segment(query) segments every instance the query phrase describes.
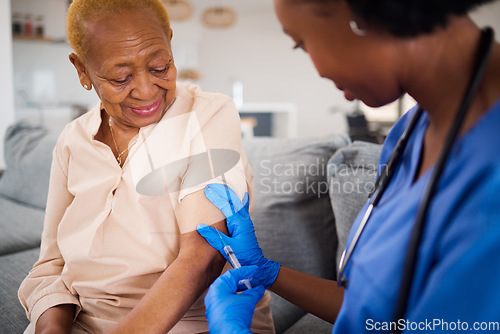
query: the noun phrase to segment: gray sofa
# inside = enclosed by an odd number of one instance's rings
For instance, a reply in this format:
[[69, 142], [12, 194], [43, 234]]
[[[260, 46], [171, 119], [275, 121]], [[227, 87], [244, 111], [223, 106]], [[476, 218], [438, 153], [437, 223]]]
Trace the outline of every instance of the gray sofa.
[[[362, 142], [351, 143], [347, 135], [337, 135], [328, 137], [286, 140], [282, 139], [258, 138], [245, 140], [243, 144], [255, 173], [255, 207], [253, 218], [258, 238], [265, 255], [289, 267], [322, 277], [334, 279], [339, 255], [344, 246], [348, 231], [357, 213], [366, 200], [374, 181], [380, 146]], [[17, 288], [38, 257], [52, 152], [58, 134], [39, 127], [19, 122], [8, 129], [5, 141], [5, 159], [7, 167], [0, 179], [0, 333], [21, 333], [29, 322], [17, 298]], [[277, 333], [330, 333], [332, 325], [304, 311], [273, 294], [272, 298], [273, 316]]]

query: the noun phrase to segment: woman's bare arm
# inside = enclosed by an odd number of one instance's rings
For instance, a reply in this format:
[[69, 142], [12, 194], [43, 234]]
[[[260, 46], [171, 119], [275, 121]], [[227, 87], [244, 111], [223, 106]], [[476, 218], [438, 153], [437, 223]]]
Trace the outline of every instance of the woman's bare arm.
[[[211, 247], [197, 232], [195, 231], [180, 235], [180, 252], [177, 258], [167, 269], [131, 312], [124, 318], [111, 333], [164, 333], [171, 329], [182, 317], [188, 309], [220, 274], [225, 263], [224, 257], [216, 250]], [[221, 231], [227, 231], [224, 220], [216, 224]]]
[[72, 329], [73, 320], [75, 315], [75, 305], [71, 304], [62, 304], [50, 308], [45, 311], [38, 319], [35, 330], [35, 334], [42, 334], [47, 333], [56, 334], [60, 333], [69, 334]]

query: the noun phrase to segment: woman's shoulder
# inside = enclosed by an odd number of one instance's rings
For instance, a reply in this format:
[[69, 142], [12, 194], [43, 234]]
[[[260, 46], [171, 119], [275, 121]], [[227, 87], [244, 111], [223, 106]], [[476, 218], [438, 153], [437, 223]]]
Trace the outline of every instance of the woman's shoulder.
[[67, 145], [70, 141], [78, 140], [83, 137], [88, 139], [92, 139], [95, 134], [98, 130], [101, 122], [100, 115], [100, 103], [91, 108], [84, 114], [74, 119], [70, 123], [66, 124], [61, 133], [58, 140], [59, 144], [63, 144]]
[[204, 91], [197, 85], [186, 83], [178, 83], [177, 88], [177, 98], [181, 103], [182, 109], [190, 109], [183, 112], [194, 112], [199, 122], [204, 124], [211, 121], [216, 121], [220, 124], [223, 123], [227, 125], [237, 121], [239, 125], [239, 118], [238, 111], [232, 99], [224, 94]]
[[202, 90], [200, 86], [187, 82], [177, 82], [177, 98], [188, 99], [193, 101], [193, 105], [214, 104], [222, 104], [232, 102], [232, 99], [228, 96], [220, 93], [214, 92], [209, 92]]
[[488, 163], [492, 165], [500, 165], [500, 100], [498, 100], [495, 105], [491, 107], [487, 113], [467, 132], [460, 138], [461, 148], [460, 152], [464, 159], [470, 162], [479, 162]]

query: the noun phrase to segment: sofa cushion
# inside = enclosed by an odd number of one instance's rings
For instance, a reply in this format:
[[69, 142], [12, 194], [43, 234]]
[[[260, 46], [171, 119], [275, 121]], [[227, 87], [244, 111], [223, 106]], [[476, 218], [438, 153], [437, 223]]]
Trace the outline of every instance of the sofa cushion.
[[43, 228], [44, 210], [22, 204], [4, 197], [0, 194], [0, 255], [3, 255], [28, 249], [38, 247], [40, 244], [41, 236]]
[[0, 180], [0, 194], [4, 196], [29, 205], [39, 208], [45, 208], [47, 197], [52, 153], [57, 139], [58, 133], [48, 131], [47, 129], [24, 122], [20, 122], [15, 124], [8, 128], [5, 139], [5, 147], [4, 151], [5, 157], [6, 169]]
[[[328, 160], [338, 149], [350, 143], [350, 139], [344, 134], [322, 138], [286, 139], [254, 138], [243, 141], [243, 145], [254, 173], [254, 190], [255, 208], [252, 214], [258, 240], [264, 255], [288, 267], [320, 277], [335, 278], [335, 254], [337, 247], [334, 219], [328, 193], [327, 174], [326, 169]], [[271, 302], [276, 331], [281, 333], [306, 313], [274, 294]]]
[[294, 324], [294, 325], [284, 332], [284, 334], [302, 334], [306, 333], [323, 334], [328, 334], [332, 333], [332, 329], [333, 325], [311, 314], [307, 314]]
[[8, 255], [0, 256], [0, 333], [22, 333], [29, 323], [26, 314], [19, 301], [17, 295], [18, 289], [22, 281], [27, 275], [38, 258], [39, 254], [39, 248], [35, 248], [29, 250]]
[[351, 227], [359, 212], [367, 201], [369, 196], [373, 189], [377, 173], [379, 156], [381, 149], [381, 145], [361, 141], [357, 141], [346, 147], [340, 149], [333, 155], [328, 163], [328, 176], [330, 198], [335, 218], [336, 231], [338, 236], [337, 267], [342, 253], [345, 247], [347, 238], [350, 231]]

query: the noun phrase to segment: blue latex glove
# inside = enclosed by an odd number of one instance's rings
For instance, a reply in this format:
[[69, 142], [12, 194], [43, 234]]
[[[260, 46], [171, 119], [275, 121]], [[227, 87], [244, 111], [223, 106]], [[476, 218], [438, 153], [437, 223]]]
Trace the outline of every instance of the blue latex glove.
[[253, 276], [258, 269], [256, 266], [247, 266], [237, 269], [233, 269], [228, 271], [214, 281], [210, 287], [205, 297], [206, 315], [209, 325], [209, 332], [218, 334], [227, 333], [251, 333], [250, 328], [251, 323], [256, 304], [262, 297], [265, 291], [264, 286], [257, 286], [237, 294], [238, 286], [239, 281]]
[[251, 280], [252, 286], [257, 285], [263, 285], [267, 290], [275, 280], [280, 270], [280, 264], [264, 257], [256, 237], [254, 227], [249, 214], [249, 197], [247, 192], [243, 199], [244, 205], [240, 200], [236, 194], [230, 187], [219, 184], [210, 184], [205, 189], [205, 195], [226, 217], [227, 226], [231, 237], [219, 232], [213, 228], [202, 224], [197, 226], [197, 231], [216, 249], [228, 260], [223, 248], [224, 246], [220, 238], [222, 237], [225, 243], [230, 245], [234, 253], [242, 266], [254, 265], [260, 267]]

